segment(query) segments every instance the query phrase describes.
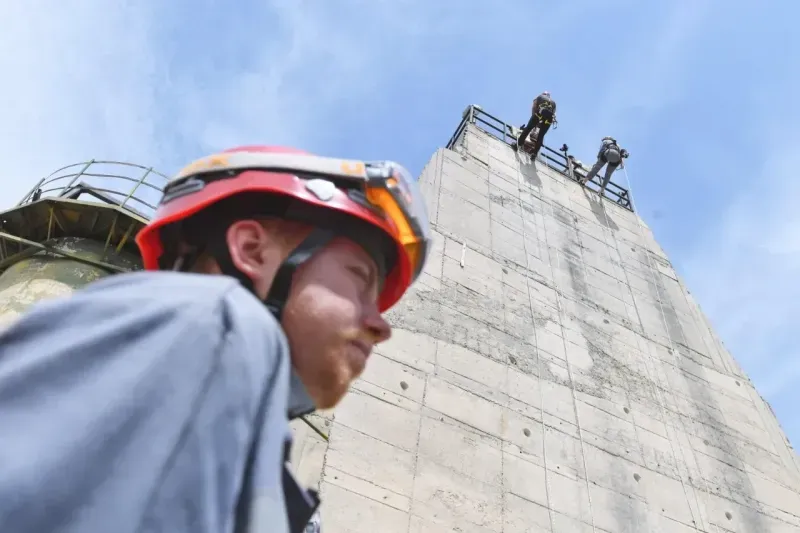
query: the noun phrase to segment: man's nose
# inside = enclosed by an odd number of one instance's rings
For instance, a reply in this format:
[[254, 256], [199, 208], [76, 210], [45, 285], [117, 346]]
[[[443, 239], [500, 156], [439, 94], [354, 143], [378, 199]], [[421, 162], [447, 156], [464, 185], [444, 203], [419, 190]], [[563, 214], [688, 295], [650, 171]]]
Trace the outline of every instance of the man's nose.
[[378, 344], [387, 340], [391, 337], [392, 329], [390, 325], [379, 312], [376, 306], [371, 306], [371, 308], [364, 317], [364, 325], [375, 344]]

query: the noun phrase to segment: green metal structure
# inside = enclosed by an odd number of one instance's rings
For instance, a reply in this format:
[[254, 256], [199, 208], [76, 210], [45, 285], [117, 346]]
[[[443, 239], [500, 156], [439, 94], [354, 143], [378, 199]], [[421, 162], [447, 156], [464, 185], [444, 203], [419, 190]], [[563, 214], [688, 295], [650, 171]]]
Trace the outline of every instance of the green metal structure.
[[67, 294], [92, 281], [110, 274], [140, 269], [141, 262], [134, 238], [153, 213], [168, 177], [150, 168], [125, 162], [92, 160], [61, 168], [38, 182], [16, 206], [0, 213], [0, 325], [11, 320], [31, 304], [37, 301]]

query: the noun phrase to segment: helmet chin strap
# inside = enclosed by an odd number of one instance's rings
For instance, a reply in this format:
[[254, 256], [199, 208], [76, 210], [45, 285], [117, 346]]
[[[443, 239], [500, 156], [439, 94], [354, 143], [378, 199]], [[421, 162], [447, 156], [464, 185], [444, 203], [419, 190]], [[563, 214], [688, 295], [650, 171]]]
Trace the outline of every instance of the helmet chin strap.
[[[278, 269], [264, 303], [269, 310], [280, 323], [285, 305], [289, 295], [293, 276], [297, 269], [310, 258], [320, 249], [329, 243], [335, 236], [334, 232], [316, 227], [289, 255]], [[207, 251], [216, 259], [222, 273], [235, 278], [248, 290], [255, 294], [255, 288], [252, 280], [237, 268], [233, 262], [224, 235], [212, 239]]]
[[335, 236], [334, 232], [325, 229], [315, 228], [290, 254], [279, 268], [276, 274], [264, 303], [280, 323], [285, 305], [288, 299], [292, 281], [296, 269], [308, 260], [319, 250], [330, 242]]

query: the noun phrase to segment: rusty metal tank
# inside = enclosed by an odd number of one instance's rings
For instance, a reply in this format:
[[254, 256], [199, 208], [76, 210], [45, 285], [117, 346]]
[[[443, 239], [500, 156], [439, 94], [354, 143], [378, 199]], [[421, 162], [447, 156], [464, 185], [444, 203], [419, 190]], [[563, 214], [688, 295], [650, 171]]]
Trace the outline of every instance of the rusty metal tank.
[[151, 217], [168, 177], [151, 168], [124, 162], [92, 160], [61, 168], [39, 181], [17, 205], [0, 213], [0, 326], [7, 323], [32, 304], [40, 300], [63, 296], [99, 278], [116, 273], [141, 269], [141, 260], [133, 238]]

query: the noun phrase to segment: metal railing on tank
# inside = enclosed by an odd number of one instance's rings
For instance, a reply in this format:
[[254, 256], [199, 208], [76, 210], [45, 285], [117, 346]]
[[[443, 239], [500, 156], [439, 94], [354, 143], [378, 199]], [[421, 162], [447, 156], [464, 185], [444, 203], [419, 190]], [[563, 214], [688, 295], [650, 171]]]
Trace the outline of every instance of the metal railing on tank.
[[73, 164], [60, 168], [38, 182], [16, 206], [21, 206], [47, 197], [97, 202], [114, 205], [145, 219], [151, 218], [162, 195], [169, 178], [152, 168], [132, 163], [94, 159], [87, 162]]
[[[484, 111], [480, 106], [471, 105], [465, 110], [461, 121], [445, 147], [453, 150], [464, 134], [468, 125], [472, 124], [485, 133], [510, 146], [517, 141], [517, 136], [513, 133], [514, 129], [511, 125]], [[576, 181], [586, 176], [586, 170], [575, 166], [574, 161], [568, 153], [566, 144], [562, 146], [560, 151], [555, 150], [544, 144], [538, 158], [549, 167], [569, 179]], [[606, 188], [604, 196], [610, 200], [627, 209], [633, 211], [628, 190], [611, 180]], [[596, 176], [591, 183], [599, 187], [599, 178]]]
[[[0, 274], [19, 261], [41, 252], [92, 265], [108, 272], [124, 272], [136, 267], [134, 258], [139, 256], [134, 237], [153, 215], [169, 178], [151, 167], [125, 162], [93, 159], [89, 161], [65, 166], [39, 180], [15, 206], [0, 213]], [[91, 247], [88, 243], [80, 254], [73, 247], [77, 241], [85, 242], [94, 241], [100, 244], [99, 251], [87, 252]], [[67, 246], [65, 239], [77, 239]]]

